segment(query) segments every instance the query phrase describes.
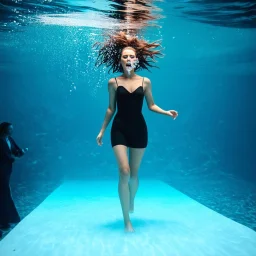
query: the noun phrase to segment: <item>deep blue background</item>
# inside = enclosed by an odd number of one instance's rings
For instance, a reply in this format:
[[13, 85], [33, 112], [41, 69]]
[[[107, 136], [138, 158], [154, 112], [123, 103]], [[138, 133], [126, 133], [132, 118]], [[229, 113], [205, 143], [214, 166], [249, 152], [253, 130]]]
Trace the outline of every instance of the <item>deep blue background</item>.
[[[159, 178], [166, 181], [171, 180], [178, 189], [182, 181], [192, 176], [197, 177], [197, 183], [191, 185], [196, 188], [203, 181], [214, 181], [221, 172], [226, 177], [235, 177], [241, 180], [245, 180], [255, 186], [256, 177], [255, 170], [256, 137], [255, 132], [256, 59], [255, 50], [256, 32], [255, 28], [228, 26], [228, 21], [223, 21], [222, 26], [197, 22], [176, 16], [167, 8], [163, 8], [162, 14], [167, 16], [159, 21], [162, 28], [145, 28], [140, 32], [140, 36], [152, 41], [161, 39], [165, 56], [158, 60], [159, 69], [152, 69], [152, 73], [144, 71], [139, 74], [151, 78], [155, 103], [162, 108], [179, 110], [179, 117], [174, 121], [167, 117], [149, 112], [144, 104], [144, 114], [148, 125], [149, 135], [149, 144], [141, 166], [140, 177]], [[108, 104], [107, 80], [113, 75], [102, 68], [95, 68], [94, 64], [97, 52], [92, 46], [96, 41], [102, 40], [101, 34], [107, 30], [85, 26], [73, 26], [43, 25], [39, 23], [30, 23], [16, 31], [2, 31], [0, 45], [0, 121], [8, 121], [14, 124], [15, 131], [13, 137], [20, 146], [29, 148], [27, 155], [15, 163], [13, 177], [13, 190], [21, 182], [33, 187], [41, 183], [43, 188], [50, 182], [57, 184], [65, 178], [95, 178], [100, 179], [117, 178], [118, 173], [109, 138], [110, 125], [106, 132], [103, 147], [98, 147], [95, 140], [103, 121]], [[214, 187], [228, 186], [220, 183]], [[228, 184], [232, 185], [233, 179]]]

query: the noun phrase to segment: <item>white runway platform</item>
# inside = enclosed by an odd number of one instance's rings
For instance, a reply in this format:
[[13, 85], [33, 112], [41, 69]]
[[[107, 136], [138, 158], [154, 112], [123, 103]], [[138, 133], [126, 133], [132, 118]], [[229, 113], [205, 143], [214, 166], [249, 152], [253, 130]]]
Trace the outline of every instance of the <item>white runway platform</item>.
[[132, 222], [136, 232], [132, 234], [125, 234], [123, 230], [123, 223], [117, 188], [117, 181], [74, 181], [66, 182], [57, 189], [44, 201], [15, 227], [0, 243], [0, 256], [7, 256], [119, 256], [164, 256], [251, 256], [256, 255], [256, 232], [217, 213], [193, 200], [166, 184], [160, 181], [140, 180], [140, 187], [136, 197], [135, 206], [135, 211], [131, 216]]

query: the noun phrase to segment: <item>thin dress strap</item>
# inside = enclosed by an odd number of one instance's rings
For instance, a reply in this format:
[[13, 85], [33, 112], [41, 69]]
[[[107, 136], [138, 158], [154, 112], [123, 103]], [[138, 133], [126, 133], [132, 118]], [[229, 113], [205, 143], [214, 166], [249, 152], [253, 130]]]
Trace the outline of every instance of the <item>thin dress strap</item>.
[[115, 78], [115, 80], [118, 88], [118, 85], [116, 77]]

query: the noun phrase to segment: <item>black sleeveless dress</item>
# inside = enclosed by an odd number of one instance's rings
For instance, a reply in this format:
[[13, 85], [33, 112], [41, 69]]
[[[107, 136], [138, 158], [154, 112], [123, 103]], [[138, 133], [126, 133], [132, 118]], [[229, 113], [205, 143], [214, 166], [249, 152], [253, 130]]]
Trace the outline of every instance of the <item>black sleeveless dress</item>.
[[112, 147], [119, 145], [124, 145], [131, 148], [146, 148], [148, 141], [148, 135], [147, 126], [144, 118], [142, 114], [142, 109], [144, 97], [144, 93], [143, 84], [144, 79], [143, 77], [142, 85], [136, 88], [133, 92], [129, 92], [124, 86], [118, 84], [116, 79], [117, 86], [116, 93], [117, 113], [114, 118], [112, 125], [111, 132], [111, 141]]

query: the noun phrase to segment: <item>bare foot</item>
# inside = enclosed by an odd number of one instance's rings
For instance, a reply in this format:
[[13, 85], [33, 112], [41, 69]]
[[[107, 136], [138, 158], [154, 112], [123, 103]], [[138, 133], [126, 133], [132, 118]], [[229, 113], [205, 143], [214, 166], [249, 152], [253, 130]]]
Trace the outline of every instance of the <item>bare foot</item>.
[[131, 222], [127, 222], [129, 223], [125, 224], [125, 232], [130, 232], [128, 233], [134, 232], [135, 232], [135, 231], [132, 226]]
[[134, 202], [130, 202], [130, 207], [129, 212], [132, 213], [134, 212]]

